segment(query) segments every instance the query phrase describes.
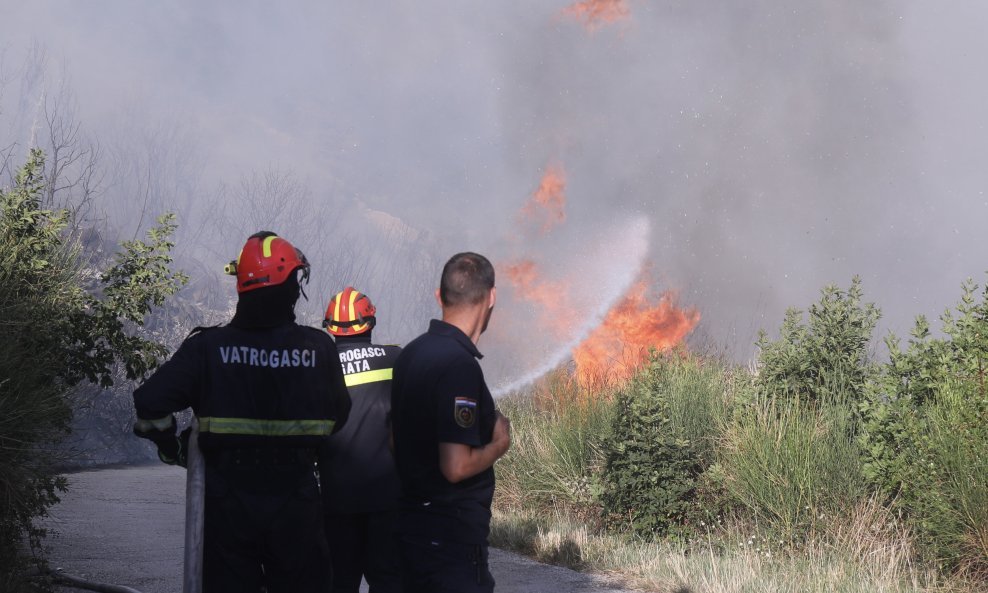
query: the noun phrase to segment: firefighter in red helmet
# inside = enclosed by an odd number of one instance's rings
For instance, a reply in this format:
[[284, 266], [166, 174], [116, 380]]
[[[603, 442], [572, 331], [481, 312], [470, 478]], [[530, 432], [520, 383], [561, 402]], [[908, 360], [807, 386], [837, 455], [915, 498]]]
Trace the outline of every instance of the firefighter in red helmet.
[[323, 325], [336, 339], [340, 363], [353, 403], [349, 421], [345, 427], [328, 439], [320, 451], [320, 477], [326, 512], [326, 525], [334, 572], [333, 593], [358, 593], [362, 576], [367, 581], [370, 593], [390, 593], [402, 591], [393, 531], [400, 486], [389, 445], [389, 424], [391, 377], [393, 362], [401, 350], [398, 346], [373, 344], [371, 336], [376, 323], [376, 309], [368, 296], [348, 286], [330, 300]]
[[173, 356], [133, 393], [138, 420], [134, 433], [155, 443], [164, 462], [184, 464], [184, 450], [176, 436], [175, 412], [191, 407], [200, 422], [199, 445], [205, 465], [205, 493], [203, 583], [205, 592], [264, 591], [271, 593], [325, 592], [331, 579], [322, 507], [313, 468], [319, 446], [345, 424], [351, 406], [333, 340], [320, 330], [295, 324], [294, 307], [309, 274], [309, 261], [290, 242], [266, 230], [248, 238], [238, 259], [227, 264], [227, 273], [237, 276], [238, 303], [229, 325], [195, 329]]

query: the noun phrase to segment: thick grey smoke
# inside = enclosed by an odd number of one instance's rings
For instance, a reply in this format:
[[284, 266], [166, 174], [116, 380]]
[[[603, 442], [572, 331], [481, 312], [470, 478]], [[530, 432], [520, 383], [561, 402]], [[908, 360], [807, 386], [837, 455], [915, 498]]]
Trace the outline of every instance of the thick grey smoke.
[[[350, 282], [372, 295], [382, 310], [382, 336], [401, 343], [424, 327], [440, 265], [453, 251], [483, 251], [499, 262], [526, 255], [518, 215], [549, 165], [566, 169], [567, 219], [530, 254], [545, 270], [574, 270], [607, 254], [619, 276], [642, 262], [612, 251], [625, 220], [648, 220], [648, 258], [657, 291], [672, 289], [703, 315], [697, 338], [745, 359], [758, 329], [775, 329], [786, 306], [807, 306], [825, 283], [847, 286], [855, 273], [863, 277], [866, 295], [885, 311], [885, 327], [904, 334], [915, 314], [936, 315], [959, 297], [959, 284], [968, 275], [985, 282], [988, 210], [985, 167], [988, 84], [980, 74], [988, 40], [979, 29], [988, 7], [973, 0], [949, 3], [839, 0], [797, 4], [778, 0], [628, 1], [629, 19], [590, 30], [561, 13], [566, 1], [422, 2], [385, 7], [371, 3], [271, 2], [145, 3], [106, 1], [6, 3], [0, 10], [4, 100], [2, 118], [13, 137], [0, 138], [0, 147], [23, 142], [40, 97], [37, 85], [24, 95], [21, 68], [33, 46], [49, 56], [48, 85], [71, 88], [77, 118], [117, 166], [106, 215], [122, 233], [134, 233], [160, 206], [180, 211], [187, 254], [210, 283], [248, 233], [268, 226], [297, 242], [317, 264], [308, 320], [316, 324], [331, 293]], [[583, 292], [605, 291], [609, 277], [573, 272]], [[542, 351], [520, 369], [496, 371], [506, 376], [536, 369], [549, 355]], [[521, 315], [520, 304], [499, 305], [494, 323]], [[493, 340], [492, 353], [511, 352], [510, 339]]]

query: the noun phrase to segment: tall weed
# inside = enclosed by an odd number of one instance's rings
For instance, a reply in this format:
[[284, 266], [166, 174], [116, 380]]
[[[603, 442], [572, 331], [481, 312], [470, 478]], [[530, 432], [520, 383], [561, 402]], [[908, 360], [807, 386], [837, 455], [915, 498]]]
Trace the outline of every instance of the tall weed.
[[597, 493], [599, 489], [597, 480], [603, 460], [602, 441], [610, 426], [612, 402], [609, 398], [584, 392], [565, 370], [556, 370], [525, 394], [519, 394], [499, 400], [498, 406], [512, 421], [512, 446], [508, 453], [496, 466], [498, 484], [496, 504], [503, 509], [544, 511], [558, 509], [589, 520], [598, 515]]
[[740, 411], [726, 430], [719, 454], [719, 466], [724, 486], [733, 503], [739, 504], [756, 521], [775, 530], [779, 536], [793, 541], [804, 538], [829, 516], [834, 516], [862, 498], [866, 491], [865, 481], [860, 470], [859, 451], [852, 429], [854, 422], [851, 410], [834, 404], [808, 405], [798, 401], [757, 398]]

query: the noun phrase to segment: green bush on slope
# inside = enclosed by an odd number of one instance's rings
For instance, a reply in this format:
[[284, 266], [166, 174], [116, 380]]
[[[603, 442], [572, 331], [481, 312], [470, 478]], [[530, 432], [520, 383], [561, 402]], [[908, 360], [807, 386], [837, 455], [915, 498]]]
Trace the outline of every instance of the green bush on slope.
[[612, 527], [626, 529], [640, 537], [652, 539], [668, 535], [689, 536], [696, 523], [711, 513], [701, 502], [701, 477], [712, 461], [716, 427], [724, 413], [724, 376], [719, 366], [683, 351], [663, 354], [653, 353], [649, 362], [616, 396], [612, 428], [604, 444], [607, 457], [601, 478], [602, 484], [601, 501], [606, 520]]
[[769, 340], [764, 331], [758, 339], [759, 353], [756, 370], [745, 388], [739, 390], [740, 398], [726, 430], [717, 456], [728, 506], [738, 508], [777, 536], [796, 541], [806, 538], [823, 520], [853, 506], [865, 493], [865, 483], [861, 471], [861, 455], [856, 438], [859, 429], [856, 408], [875, 369], [869, 355], [869, 347], [880, 313], [874, 304], [864, 302], [860, 278], [855, 277], [846, 291], [832, 285], [822, 289], [820, 300], [810, 306], [805, 317], [801, 311], [791, 308], [785, 315], [778, 340]]
[[108, 387], [119, 368], [132, 380], [153, 368], [164, 347], [140, 336], [134, 330], [143, 323], [144, 316], [180, 287], [186, 278], [169, 270], [173, 217], [164, 215], [148, 233], [147, 241], [125, 242], [112, 267], [94, 278], [66, 227], [72, 212], [47, 210], [42, 207], [44, 158], [40, 151], [33, 150], [11, 189], [0, 191], [0, 320], [6, 333], [0, 344], [0, 581], [7, 592], [21, 589], [20, 578], [27, 561], [22, 555], [24, 543], [37, 552], [44, 532], [34, 527], [32, 519], [44, 515], [66, 483], [55, 473], [54, 444], [66, 434], [72, 411], [67, 397], [73, 386], [84, 380]]
[[873, 484], [907, 520], [916, 533], [925, 558], [939, 565], [988, 576], [988, 390], [988, 289], [977, 298], [978, 285], [969, 280], [962, 285], [961, 303], [941, 317], [944, 338], [932, 338], [927, 320], [918, 317], [906, 350], [894, 335], [887, 340], [891, 358], [878, 378], [870, 385], [869, 397], [860, 405], [865, 425], [861, 440], [866, 452], [865, 472]]

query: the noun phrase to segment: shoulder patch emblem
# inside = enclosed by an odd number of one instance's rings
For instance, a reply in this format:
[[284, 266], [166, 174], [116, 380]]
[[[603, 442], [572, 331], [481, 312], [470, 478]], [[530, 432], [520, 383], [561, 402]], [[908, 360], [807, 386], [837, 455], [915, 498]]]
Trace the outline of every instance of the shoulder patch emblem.
[[454, 418], [457, 424], [463, 428], [469, 428], [473, 426], [476, 420], [476, 411], [477, 401], [466, 397], [456, 397], [454, 401]]

